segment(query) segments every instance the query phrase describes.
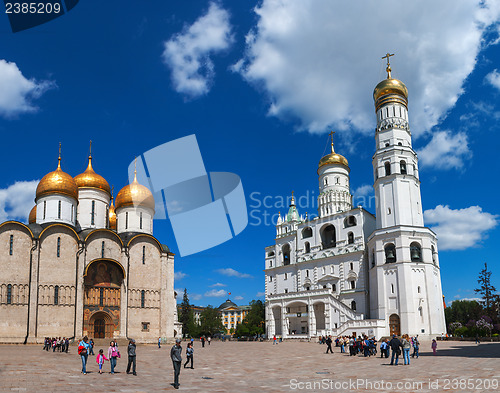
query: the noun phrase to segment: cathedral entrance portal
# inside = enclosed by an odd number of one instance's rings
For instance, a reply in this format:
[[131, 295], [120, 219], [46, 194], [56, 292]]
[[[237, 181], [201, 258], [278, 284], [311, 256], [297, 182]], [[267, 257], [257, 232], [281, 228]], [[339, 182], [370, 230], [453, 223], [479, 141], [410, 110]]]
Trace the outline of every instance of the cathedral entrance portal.
[[390, 334], [391, 336], [395, 334], [395, 335], [400, 336], [400, 317], [396, 314], [392, 314], [389, 318]]
[[119, 332], [120, 320], [121, 287], [123, 282], [124, 274], [123, 270], [119, 264], [110, 260], [99, 259], [94, 261], [87, 266], [84, 278], [85, 289], [84, 294], [84, 334], [94, 338], [114, 338], [115, 332]]

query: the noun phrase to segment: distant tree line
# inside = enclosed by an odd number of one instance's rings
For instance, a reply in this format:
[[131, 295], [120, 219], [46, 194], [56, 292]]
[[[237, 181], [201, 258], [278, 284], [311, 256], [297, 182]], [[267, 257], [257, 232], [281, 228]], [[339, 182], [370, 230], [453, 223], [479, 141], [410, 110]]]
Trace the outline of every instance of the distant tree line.
[[477, 288], [473, 291], [481, 296], [479, 301], [473, 300], [457, 300], [452, 302], [450, 306], [445, 309], [445, 315], [448, 331], [455, 336], [464, 336], [468, 337], [483, 336], [497, 336], [500, 332], [500, 320], [499, 316], [500, 310], [500, 297], [495, 288], [491, 283], [491, 278], [492, 272], [488, 270], [487, 263], [485, 263], [484, 268], [480, 271], [478, 279], [479, 288]]

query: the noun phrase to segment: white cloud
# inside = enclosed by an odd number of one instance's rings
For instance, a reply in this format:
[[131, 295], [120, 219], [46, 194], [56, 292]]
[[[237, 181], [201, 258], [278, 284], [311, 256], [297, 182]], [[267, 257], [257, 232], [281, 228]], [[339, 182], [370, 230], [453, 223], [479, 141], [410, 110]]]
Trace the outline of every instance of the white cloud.
[[208, 291], [203, 295], [206, 297], [222, 297], [227, 295], [227, 293], [225, 290], [221, 289], [219, 290], [213, 289]]
[[454, 135], [449, 131], [436, 131], [433, 135], [429, 143], [424, 147], [417, 151], [421, 168], [431, 167], [439, 169], [459, 169], [463, 167], [464, 161], [472, 156], [472, 152], [469, 148], [467, 135], [463, 132], [459, 132]]
[[409, 89], [410, 113], [413, 134], [418, 136], [438, 123], [461, 95], [463, 82], [475, 67], [478, 53], [485, 45], [483, 33], [500, 19], [500, 3], [493, 0], [457, 2], [453, 0], [408, 2], [385, 0], [374, 2], [335, 2], [327, 0], [292, 1], [288, 0], [264, 0], [255, 9], [258, 19], [257, 26], [246, 36], [247, 48], [243, 63], [236, 63], [233, 70], [241, 73], [246, 80], [267, 91], [270, 101], [269, 115], [284, 117], [292, 114], [300, 120], [300, 128], [322, 133], [328, 127], [372, 133], [375, 120], [371, 93], [377, 82], [386, 77], [381, 57], [389, 50], [397, 55], [392, 58], [393, 76], [404, 81]]
[[33, 100], [38, 98], [48, 90], [56, 86], [54, 82], [48, 81], [37, 81], [34, 79], [28, 79], [22, 74], [15, 62], [8, 62], [0, 58], [0, 116], [9, 117], [28, 112], [35, 112], [38, 108], [33, 104]]
[[226, 287], [226, 284], [220, 283], [216, 283], [212, 285], [209, 286], [212, 287]]
[[500, 73], [499, 73], [496, 68], [495, 70], [486, 75], [485, 79], [488, 82], [494, 87], [499, 90], [500, 90]]
[[201, 300], [203, 296], [200, 294], [191, 294], [190, 297], [190, 299], [196, 301]]
[[498, 216], [482, 211], [482, 208], [478, 206], [472, 206], [462, 209], [450, 209], [449, 206], [438, 205], [436, 208], [424, 211], [424, 219], [426, 223], [438, 235], [438, 244], [440, 250], [462, 250], [479, 245], [486, 236], [486, 232], [496, 226], [498, 222]]
[[239, 272], [231, 268], [222, 268], [224, 269], [219, 269], [215, 271], [219, 273], [221, 273], [220, 274], [231, 277], [246, 278], [252, 278], [252, 276], [250, 274], [244, 273]]
[[35, 204], [34, 200], [36, 188], [40, 180], [34, 180], [32, 181], [17, 181], [12, 185], [5, 189], [0, 189], [0, 222], [11, 220], [18, 220], [27, 223], [29, 213]]
[[191, 97], [197, 97], [208, 93], [214, 77], [214, 65], [209, 55], [228, 49], [233, 41], [229, 19], [229, 13], [217, 4], [212, 2], [206, 14], [200, 17], [190, 26], [186, 26], [182, 32], [175, 35], [164, 44], [165, 48], [162, 56], [164, 63], [172, 70], [172, 80], [176, 91]]
[[234, 300], [241, 300], [245, 299], [241, 296], [238, 295], [234, 297]]
[[257, 298], [261, 297], [265, 297], [265, 292], [257, 292], [256, 297], [259, 297]]
[[187, 276], [187, 274], [180, 271], [176, 272], [174, 272], [174, 280], [180, 280]]

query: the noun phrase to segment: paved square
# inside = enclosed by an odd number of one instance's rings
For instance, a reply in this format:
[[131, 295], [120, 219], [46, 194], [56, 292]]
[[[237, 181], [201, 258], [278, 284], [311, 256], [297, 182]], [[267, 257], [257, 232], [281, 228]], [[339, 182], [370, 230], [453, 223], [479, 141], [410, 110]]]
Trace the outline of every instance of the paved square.
[[[334, 347], [334, 354], [325, 355], [326, 346], [307, 342], [284, 342], [278, 345], [267, 342], [215, 342], [202, 348], [200, 342], [195, 343], [194, 370], [182, 368], [180, 378], [180, 390], [195, 392], [251, 392], [328, 391], [434, 392], [441, 391], [456, 392], [487, 391], [497, 391], [500, 378], [500, 343], [483, 343], [478, 346], [469, 342], [438, 342], [438, 356], [433, 356], [430, 349], [430, 342], [422, 342], [420, 359], [411, 359], [411, 366], [390, 367], [387, 359], [356, 357], [340, 354], [340, 349]], [[138, 376], [125, 374], [127, 360], [125, 347], [120, 347], [123, 356], [118, 361], [118, 374], [110, 375], [109, 361], [105, 365], [105, 374], [99, 376], [95, 356], [89, 357], [88, 374], [82, 376], [80, 359], [76, 352], [76, 347], [72, 346], [68, 354], [42, 351], [42, 345], [0, 345], [0, 392], [151, 392], [176, 391], [171, 385], [173, 378], [172, 365], [169, 356], [170, 346], [165, 345], [160, 349], [151, 345], [141, 345], [137, 347]], [[358, 385], [357, 379], [373, 383], [369, 387]], [[428, 381], [435, 382], [439, 379], [439, 385], [430, 386]], [[392, 390], [386, 386], [388, 382], [394, 383]], [[462, 386], [459, 381], [452, 382], [454, 378], [462, 379]], [[399, 382], [412, 384], [395, 386]], [[422, 385], [412, 383], [421, 381]], [[183, 342], [183, 354], [186, 346]], [[446, 378], [451, 381], [446, 385]]]

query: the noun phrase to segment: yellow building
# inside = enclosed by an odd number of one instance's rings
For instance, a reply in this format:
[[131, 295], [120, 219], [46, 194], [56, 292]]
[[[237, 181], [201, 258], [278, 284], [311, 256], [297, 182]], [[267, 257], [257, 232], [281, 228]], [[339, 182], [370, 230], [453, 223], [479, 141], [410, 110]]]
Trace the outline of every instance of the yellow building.
[[231, 329], [235, 330], [238, 325], [242, 322], [248, 313], [251, 307], [247, 305], [248, 306], [238, 306], [233, 302], [228, 299], [224, 303], [219, 306], [219, 311], [221, 315], [222, 322], [225, 328], [227, 334], [231, 333]]

